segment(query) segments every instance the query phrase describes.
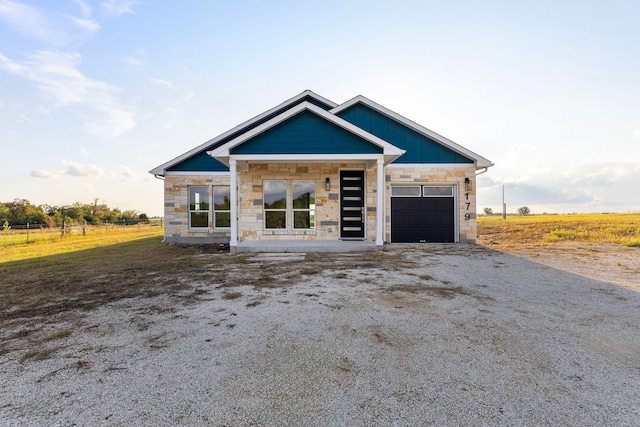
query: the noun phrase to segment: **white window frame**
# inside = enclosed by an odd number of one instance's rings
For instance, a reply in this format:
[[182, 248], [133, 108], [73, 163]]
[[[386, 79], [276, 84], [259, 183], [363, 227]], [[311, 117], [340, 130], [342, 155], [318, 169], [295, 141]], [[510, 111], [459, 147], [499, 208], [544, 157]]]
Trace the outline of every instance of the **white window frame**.
[[[230, 185], [226, 184], [222, 184], [216, 185], [215, 183], [212, 187], [212, 201], [211, 205], [212, 211], [212, 221], [214, 229], [222, 229], [226, 230], [230, 229], [231, 225], [225, 226], [217, 226], [217, 218], [216, 213], [228, 213], [231, 220], [231, 204]], [[216, 187], [225, 187], [228, 189], [229, 201], [229, 209], [216, 209], [215, 199], [216, 195]]]
[[[206, 185], [189, 185], [187, 189], [188, 193], [188, 218], [189, 230], [194, 231], [207, 231], [210, 229], [211, 217], [211, 206], [212, 208], [211, 199], [211, 190], [210, 186]], [[192, 210], [192, 194], [191, 190], [197, 188], [206, 188], [207, 194], [207, 201], [194, 201], [195, 208]], [[192, 213], [204, 213], [207, 213], [207, 226], [192, 226]], [[195, 209], [204, 203], [208, 203], [208, 209]]]
[[[263, 180], [263, 204], [262, 208], [263, 212], [263, 229], [266, 231], [278, 231], [292, 233], [303, 231], [311, 231], [316, 230], [317, 224], [316, 207], [316, 203], [310, 203], [309, 208], [293, 208], [293, 189], [294, 183], [299, 182], [312, 183], [314, 187], [314, 202], [317, 197], [317, 181], [312, 179], [298, 179], [294, 180], [280, 179], [273, 180]], [[268, 182], [282, 182], [286, 183], [286, 207], [283, 209], [265, 208], [265, 195], [264, 191], [265, 187]], [[267, 212], [285, 212], [285, 228], [267, 228]], [[295, 212], [308, 212], [313, 219], [313, 226], [309, 228], [296, 228], [295, 223]]]
[[[288, 208], [289, 204], [290, 192], [290, 186], [288, 180], [275, 180], [263, 180], [263, 229], [271, 231], [276, 230], [281, 231], [289, 229]], [[268, 182], [285, 182], [285, 208], [273, 209], [275, 208], [266, 208], [265, 193], [265, 187]], [[267, 228], [267, 212], [285, 212], [285, 226], [282, 228]]]
[[[299, 180], [291, 180], [289, 184], [291, 191], [289, 192], [291, 200], [291, 220], [292, 230], [298, 231], [301, 230], [316, 230], [316, 215], [315, 202], [317, 191], [317, 184], [315, 180], [305, 180], [301, 179]], [[314, 188], [313, 191], [314, 203], [309, 202], [309, 208], [293, 208], [293, 188], [295, 182], [312, 183]], [[297, 228], [295, 225], [295, 212], [309, 212], [310, 218], [313, 218], [313, 226], [308, 228]]]

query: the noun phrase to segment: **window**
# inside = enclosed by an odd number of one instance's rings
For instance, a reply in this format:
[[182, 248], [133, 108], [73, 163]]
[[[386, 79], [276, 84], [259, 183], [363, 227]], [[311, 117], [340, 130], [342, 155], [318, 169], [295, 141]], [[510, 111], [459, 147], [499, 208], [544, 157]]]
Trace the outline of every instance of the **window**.
[[311, 181], [292, 181], [292, 193], [293, 221], [294, 229], [311, 229], [315, 228], [315, 182]]
[[213, 186], [213, 195], [214, 217], [214, 228], [226, 228], [231, 226], [230, 221], [231, 217], [230, 208], [230, 186], [218, 185], [220, 186]]
[[264, 225], [265, 229], [277, 229], [286, 230], [315, 229], [316, 185], [315, 181], [292, 181], [279, 180], [275, 181], [263, 181]]
[[421, 186], [391, 186], [391, 197], [420, 197], [421, 193]]
[[453, 186], [423, 186], [423, 197], [436, 197], [449, 196], [453, 196]]
[[209, 190], [209, 186], [189, 186], [189, 228], [208, 228], [209, 224], [209, 211], [210, 205]]
[[287, 181], [264, 181], [263, 184], [264, 221], [266, 229], [287, 229]]

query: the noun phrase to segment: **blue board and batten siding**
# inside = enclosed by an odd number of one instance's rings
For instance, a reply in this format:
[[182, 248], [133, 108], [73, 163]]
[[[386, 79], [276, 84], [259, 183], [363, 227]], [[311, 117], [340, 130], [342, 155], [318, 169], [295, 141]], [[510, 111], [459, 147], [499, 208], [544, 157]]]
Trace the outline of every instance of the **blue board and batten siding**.
[[[304, 111], [232, 149], [231, 154], [377, 154], [382, 152], [381, 148], [308, 111]], [[405, 154], [392, 163], [401, 164], [475, 163], [472, 159], [466, 157], [366, 105], [358, 103], [338, 113], [339, 117], [384, 140], [399, 148], [406, 150]], [[310, 97], [306, 97], [293, 104], [284, 106], [247, 126], [219, 140], [188, 158], [169, 168], [168, 171], [193, 171], [222, 172], [229, 171], [228, 167], [205, 153], [224, 144], [273, 118], [301, 102], [307, 101], [326, 110], [332, 107]]]
[[295, 106], [303, 102], [309, 102], [327, 111], [333, 107], [310, 96], [306, 96], [294, 103], [288, 104], [278, 109], [245, 127], [244, 127], [211, 145], [199, 152], [166, 170], [171, 171], [194, 171], [198, 172], [202, 171], [211, 172], [228, 172], [229, 168], [223, 164], [209, 156], [206, 152], [214, 149], [230, 141], [240, 135], [260, 125]]
[[399, 148], [406, 150], [406, 153], [393, 162], [394, 164], [403, 163], [417, 164], [426, 163], [472, 163], [474, 161], [450, 149], [383, 114], [361, 103], [357, 103], [337, 114], [341, 118], [386, 141]]
[[303, 111], [289, 118], [285, 121], [239, 145], [231, 149], [231, 154], [378, 154], [382, 153], [382, 148], [309, 111]]

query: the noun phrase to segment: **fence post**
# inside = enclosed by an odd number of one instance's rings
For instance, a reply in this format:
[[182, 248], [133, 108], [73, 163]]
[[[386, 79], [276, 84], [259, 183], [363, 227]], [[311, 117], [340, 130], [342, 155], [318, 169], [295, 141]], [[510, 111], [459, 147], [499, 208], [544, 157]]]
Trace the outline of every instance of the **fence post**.
[[27, 225], [27, 243], [30, 243], [29, 238], [29, 233], [30, 225], [29, 223], [25, 224]]

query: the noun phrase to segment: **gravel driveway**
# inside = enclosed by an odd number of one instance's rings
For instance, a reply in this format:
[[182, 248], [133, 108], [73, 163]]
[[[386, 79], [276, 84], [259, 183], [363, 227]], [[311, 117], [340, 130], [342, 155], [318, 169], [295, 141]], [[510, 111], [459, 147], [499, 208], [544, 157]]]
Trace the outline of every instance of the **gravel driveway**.
[[[592, 253], [592, 260], [572, 261], [568, 254], [542, 259], [502, 253], [481, 246], [461, 244], [455, 245], [389, 245], [382, 253], [358, 254], [259, 255], [199, 254], [203, 257], [229, 257], [229, 265], [206, 280], [191, 281], [189, 270], [183, 275], [188, 288], [179, 293], [124, 299], [87, 312], [70, 313], [42, 326], [53, 331], [70, 331], [51, 343], [57, 351], [50, 358], [22, 360], [14, 353], [0, 355], [0, 425], [128, 425], [299, 426], [542, 425], [640, 425], [640, 258], [636, 249], [610, 258]], [[602, 274], [588, 274], [598, 264]], [[615, 279], [607, 280], [606, 267]]]

